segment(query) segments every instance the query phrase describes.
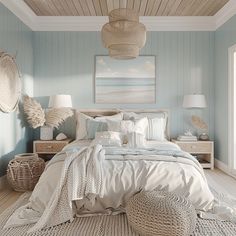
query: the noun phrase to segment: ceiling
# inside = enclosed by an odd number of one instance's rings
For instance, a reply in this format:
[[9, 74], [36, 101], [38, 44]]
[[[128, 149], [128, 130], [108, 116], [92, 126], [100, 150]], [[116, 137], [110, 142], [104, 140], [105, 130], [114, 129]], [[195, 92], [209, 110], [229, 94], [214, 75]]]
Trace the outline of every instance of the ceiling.
[[6, 7], [31, 29], [34, 31], [101, 31], [102, 26], [108, 21], [108, 13], [113, 9], [125, 7], [134, 9], [138, 11], [140, 15], [140, 20], [146, 27], [148, 31], [215, 31], [233, 16], [236, 15], [236, 0], [0, 0], [0, 4], [2, 4]]
[[109, 12], [113, 9], [120, 8], [130, 8], [135, 10], [139, 12], [140, 16], [213, 16], [230, 0], [23, 0], [34, 12], [38, 16], [107, 16]]

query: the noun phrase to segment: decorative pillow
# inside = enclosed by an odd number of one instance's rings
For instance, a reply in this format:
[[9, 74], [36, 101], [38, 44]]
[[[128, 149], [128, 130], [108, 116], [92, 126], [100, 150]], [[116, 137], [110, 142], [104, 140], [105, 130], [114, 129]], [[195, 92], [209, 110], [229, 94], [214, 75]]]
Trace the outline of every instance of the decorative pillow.
[[147, 130], [148, 122], [147, 118], [146, 117], [138, 120], [129, 120], [115, 121], [107, 120], [108, 126], [108, 130], [111, 131], [117, 132], [121, 132], [121, 133], [126, 135], [128, 133], [135, 132], [140, 133], [145, 135]]
[[166, 112], [148, 113], [142, 113], [138, 114], [133, 112], [124, 112], [124, 119], [126, 120], [135, 119], [143, 117], [147, 117], [148, 121], [148, 126], [146, 136], [147, 139], [150, 140], [165, 141], [167, 137], [166, 132], [167, 118], [167, 114]]
[[147, 138], [149, 140], [164, 141], [166, 140], [165, 135], [166, 122], [164, 118], [148, 118]]
[[117, 132], [107, 131], [103, 131], [105, 132], [97, 132], [95, 136], [95, 139], [92, 141], [92, 145], [100, 144], [104, 146], [122, 146], [122, 137], [121, 133]]
[[119, 113], [111, 116], [99, 116], [95, 118], [95, 120], [104, 121], [108, 120], [106, 119], [111, 120], [119, 121], [123, 120], [123, 113]]
[[113, 116], [106, 116], [98, 117], [94, 119], [94, 118], [84, 114], [80, 112], [77, 112], [77, 120], [76, 135], [76, 139], [79, 140], [83, 139], [87, 139], [87, 120], [95, 120], [106, 121], [106, 119], [117, 120], [122, 120], [123, 118], [123, 114], [121, 113], [116, 114]]
[[96, 132], [100, 132], [109, 130], [108, 129], [108, 126], [106, 121], [101, 121], [92, 119], [88, 119], [86, 120], [87, 132], [87, 136], [86, 138], [90, 139], [94, 139], [95, 137]]
[[128, 140], [127, 147], [140, 148], [145, 148], [146, 146], [146, 142], [145, 135], [140, 133], [134, 132], [132, 132], [127, 134]]

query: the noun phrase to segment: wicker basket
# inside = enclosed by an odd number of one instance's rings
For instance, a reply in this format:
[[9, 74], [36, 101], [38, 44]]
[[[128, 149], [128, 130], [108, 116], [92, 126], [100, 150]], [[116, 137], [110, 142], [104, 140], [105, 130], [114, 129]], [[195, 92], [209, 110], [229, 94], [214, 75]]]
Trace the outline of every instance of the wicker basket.
[[45, 167], [45, 163], [43, 159], [38, 157], [38, 155], [34, 153], [26, 153], [28, 154], [24, 154], [16, 155], [14, 159], [9, 162], [7, 172], [7, 178], [9, 183], [14, 190], [19, 192], [32, 191], [37, 183], [40, 177], [43, 172]]

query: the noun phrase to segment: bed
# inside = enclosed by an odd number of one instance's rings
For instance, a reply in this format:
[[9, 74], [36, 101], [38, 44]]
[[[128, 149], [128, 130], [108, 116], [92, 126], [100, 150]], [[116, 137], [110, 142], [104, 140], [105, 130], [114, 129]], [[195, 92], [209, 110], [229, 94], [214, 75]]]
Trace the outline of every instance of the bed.
[[78, 111], [86, 119], [86, 123], [81, 117], [77, 117], [78, 122], [77, 129], [77, 139], [68, 145], [49, 162], [33, 192], [27, 205], [20, 208], [11, 216], [5, 226], [6, 228], [35, 223], [29, 232], [33, 232], [48, 227], [60, 224], [67, 221], [73, 221], [74, 217], [84, 217], [108, 214], [117, 214], [125, 212], [125, 207], [129, 198], [140, 191], [163, 190], [180, 194], [190, 199], [195, 208], [200, 211], [207, 211], [213, 208], [214, 198], [208, 186], [202, 167], [194, 157], [183, 151], [175, 144], [169, 141], [169, 112], [164, 110], [146, 110], [118, 111], [114, 110], [104, 111], [90, 111]]

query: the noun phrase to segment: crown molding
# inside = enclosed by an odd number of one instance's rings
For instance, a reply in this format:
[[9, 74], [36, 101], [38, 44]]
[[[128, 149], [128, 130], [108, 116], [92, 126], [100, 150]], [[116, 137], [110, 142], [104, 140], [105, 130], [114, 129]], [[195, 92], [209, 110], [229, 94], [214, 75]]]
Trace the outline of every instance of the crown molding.
[[[215, 27], [215, 23], [213, 17], [159, 17], [143, 16], [145, 17], [140, 17], [140, 21], [145, 25], [148, 31], [213, 31]], [[56, 17], [39, 17], [36, 24], [34, 26], [34, 31], [100, 31], [103, 25], [108, 22], [108, 16], [92, 16], [62, 17], [58, 16]]]
[[[102, 27], [108, 20], [108, 16], [37, 16], [26, 3], [22, 0], [0, 0], [0, 2], [16, 15], [21, 21], [34, 31], [100, 31]], [[214, 31], [232, 17], [236, 12], [236, 0], [230, 0], [216, 15], [212, 16], [181, 16], [173, 17], [165, 16], [161, 17], [149, 16], [144, 16], [140, 17], [140, 21], [145, 25], [148, 31]]]
[[36, 23], [36, 19], [37, 17], [35, 14], [27, 4], [22, 0], [0, 0], [0, 4], [1, 3], [7, 8], [15, 15], [26, 25], [31, 29], [33, 30], [34, 28], [34, 24]]
[[225, 6], [216, 13], [214, 17], [215, 17], [215, 19], [216, 29], [217, 29], [223, 25], [225, 23], [233, 16], [236, 14], [236, 0], [230, 0]]

